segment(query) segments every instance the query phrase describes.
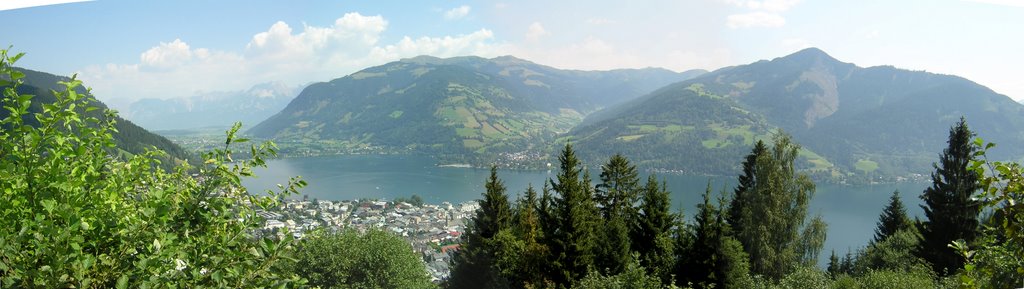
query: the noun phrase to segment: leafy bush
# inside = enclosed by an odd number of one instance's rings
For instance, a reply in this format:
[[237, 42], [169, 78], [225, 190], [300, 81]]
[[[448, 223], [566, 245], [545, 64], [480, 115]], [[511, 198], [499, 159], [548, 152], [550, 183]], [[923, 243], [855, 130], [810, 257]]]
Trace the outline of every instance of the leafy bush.
[[310, 285], [329, 288], [434, 288], [426, 273], [425, 265], [407, 242], [400, 237], [384, 231], [372, 229], [363, 234], [351, 229], [335, 233], [319, 232], [301, 241], [296, 255], [295, 272], [308, 279]]
[[[283, 287], [301, 280], [297, 276], [287, 273], [283, 265], [290, 257], [293, 240], [287, 236], [277, 240], [257, 238], [252, 233], [262, 224], [254, 209], [277, 206], [276, 197], [293, 193], [305, 183], [293, 178], [281, 192], [262, 197], [249, 194], [241, 185], [240, 177], [252, 175], [252, 166], [264, 166], [264, 158], [274, 154], [274, 145], [269, 143], [249, 148], [253, 158], [245, 161], [232, 160], [231, 145], [247, 141], [235, 137], [239, 124], [228, 132], [224, 148], [206, 154], [204, 164], [196, 169], [185, 164], [169, 172], [159, 168], [162, 151], [151, 150], [123, 160], [113, 156], [115, 124], [114, 112], [107, 110], [103, 119], [82, 114], [97, 109], [93, 98], [76, 90], [82, 83], [74, 78], [61, 83], [62, 90], [53, 92], [56, 102], [43, 104], [41, 112], [29, 113], [34, 96], [18, 94], [17, 87], [24, 74], [11, 67], [23, 54], [9, 56], [7, 50], [0, 50], [0, 87], [4, 87], [2, 105], [10, 114], [0, 121], [0, 203], [0, 287], [46, 288], [259, 287]], [[23, 121], [26, 115], [39, 122], [30, 126]]]

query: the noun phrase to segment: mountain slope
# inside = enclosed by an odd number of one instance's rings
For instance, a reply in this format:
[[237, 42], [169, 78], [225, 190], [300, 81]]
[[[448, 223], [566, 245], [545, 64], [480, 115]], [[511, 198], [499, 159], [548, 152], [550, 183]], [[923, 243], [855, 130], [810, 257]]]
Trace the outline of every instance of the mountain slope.
[[[629, 149], [630, 141], [648, 141], [627, 127], [645, 122], [686, 123], [696, 116], [692, 112], [650, 116], [654, 112], [667, 109], [665, 104], [693, 97], [686, 88], [699, 87], [707, 94], [721, 97], [715, 105], [730, 105], [763, 119], [762, 126], [744, 133], [764, 137], [770, 128], [780, 128], [793, 135], [805, 148], [805, 166], [845, 173], [871, 173], [892, 174], [927, 173], [936, 155], [943, 148], [949, 126], [962, 116], [966, 117], [970, 125], [981, 137], [1001, 145], [992, 153], [999, 158], [1024, 156], [1024, 106], [983, 86], [959, 77], [885, 67], [862, 68], [852, 64], [840, 62], [818, 49], [810, 48], [781, 58], [721, 69], [683, 82], [671, 85], [654, 93], [592, 115], [568, 135], [585, 143], [580, 149], [584, 151], [589, 147]], [[686, 169], [704, 165], [701, 158], [686, 157], [658, 167], [669, 169]], [[744, 152], [749, 146], [749, 141], [721, 144], [720, 149]], [[588, 138], [595, 130], [613, 130], [620, 133], [599, 139]], [[711, 141], [722, 136], [721, 129], [706, 124], [705, 129], [720, 133], [704, 136], [701, 141]], [[698, 172], [715, 173], [737, 168], [702, 168]], [[710, 103], [707, 107], [685, 108], [689, 111], [714, 108]], [[734, 154], [730, 159], [739, 160], [742, 154]], [[668, 147], [672, 142], [655, 142]], [[656, 153], [662, 155], [671, 151], [663, 150]]]
[[249, 89], [240, 91], [199, 93], [187, 98], [161, 99], [143, 99], [133, 102], [126, 111], [121, 112], [123, 117], [151, 130], [191, 129], [214, 126], [219, 127], [227, 127], [236, 122], [241, 122], [246, 126], [254, 125], [268, 118], [282, 109], [301, 91], [301, 87], [291, 87], [279, 82], [273, 82], [255, 85]]
[[[116, 117], [116, 128], [118, 132], [114, 133], [114, 140], [117, 148], [132, 154], [142, 153], [148, 148], [154, 148], [164, 151], [173, 159], [184, 160], [189, 158], [189, 154], [176, 144], [161, 136], [152, 133], [120, 117]], [[35, 96], [28, 112], [33, 113], [42, 112], [42, 103], [51, 103], [57, 100], [50, 90], [64, 89], [57, 82], [62, 81], [69, 81], [70, 79], [66, 77], [20, 68], [15, 68], [26, 74], [18, 88], [19, 94], [31, 94]], [[101, 110], [87, 112], [101, 118], [103, 117]], [[29, 124], [38, 124], [33, 117], [29, 117], [24, 120]], [[0, 118], [8, 116], [10, 112], [6, 110], [0, 110]], [[102, 109], [108, 108], [104, 103], [98, 101], [94, 104]], [[85, 93], [85, 89], [80, 89], [79, 93]]]
[[702, 72], [677, 73], [661, 69], [647, 69], [604, 71], [581, 71], [561, 70], [510, 57], [487, 59], [476, 57], [461, 57], [445, 59], [422, 56], [366, 69], [329, 82], [312, 84], [303, 90], [284, 110], [249, 130], [251, 134], [261, 137], [331, 145], [338, 150], [375, 149], [424, 152], [455, 157], [462, 161], [476, 161], [477, 157], [492, 158], [500, 154], [523, 154], [540, 155], [548, 142], [558, 133], [564, 133], [577, 124], [585, 114], [641, 95], [666, 84], [691, 77]]

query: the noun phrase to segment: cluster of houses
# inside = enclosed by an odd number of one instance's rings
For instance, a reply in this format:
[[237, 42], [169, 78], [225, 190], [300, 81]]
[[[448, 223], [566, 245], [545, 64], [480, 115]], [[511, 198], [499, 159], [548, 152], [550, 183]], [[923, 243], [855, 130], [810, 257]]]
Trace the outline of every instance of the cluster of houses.
[[430, 274], [435, 281], [446, 279], [449, 275], [449, 262], [452, 256], [452, 252], [458, 249], [458, 240], [466, 222], [480, 206], [475, 202], [453, 204], [445, 202], [439, 205], [425, 204], [418, 206], [403, 202], [390, 202], [377, 200], [329, 201], [327, 200], [286, 200], [279, 209], [257, 212], [265, 221], [262, 234], [282, 234], [286, 232], [292, 234], [297, 238], [303, 238], [307, 232], [321, 228], [332, 230], [351, 228], [363, 232], [371, 228], [386, 230], [403, 237], [410, 242], [414, 251], [421, 254]]

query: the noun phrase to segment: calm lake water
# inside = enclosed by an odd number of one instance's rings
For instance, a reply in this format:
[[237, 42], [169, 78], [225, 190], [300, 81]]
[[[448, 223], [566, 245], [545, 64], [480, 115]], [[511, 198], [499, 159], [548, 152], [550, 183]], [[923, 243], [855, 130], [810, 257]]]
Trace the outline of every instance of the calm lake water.
[[[245, 180], [244, 184], [253, 192], [276, 188], [276, 184], [285, 184], [290, 176], [301, 176], [309, 183], [301, 192], [312, 198], [328, 200], [349, 200], [363, 198], [389, 199], [417, 194], [429, 203], [453, 202], [457, 203], [481, 198], [489, 171], [485, 169], [438, 167], [432, 158], [422, 156], [390, 155], [352, 155], [279, 159], [268, 161], [268, 168], [255, 170], [258, 178]], [[819, 260], [826, 260], [832, 249], [840, 255], [863, 246], [872, 238], [878, 217], [892, 192], [898, 189], [911, 216], [922, 216], [919, 196], [928, 183], [900, 183], [890, 184], [849, 186], [845, 185], [819, 184], [810, 207], [810, 214], [821, 214], [829, 226], [827, 242]], [[657, 175], [666, 182], [672, 196], [673, 210], [682, 208], [687, 218], [691, 218], [709, 181], [715, 193], [724, 188], [731, 191], [735, 184], [735, 177], [709, 177], [673, 175]], [[505, 183], [510, 196], [522, 193], [530, 183], [539, 191], [544, 181], [555, 176], [557, 170], [545, 171], [499, 171], [499, 176]], [[595, 178], [599, 171], [590, 171]]]

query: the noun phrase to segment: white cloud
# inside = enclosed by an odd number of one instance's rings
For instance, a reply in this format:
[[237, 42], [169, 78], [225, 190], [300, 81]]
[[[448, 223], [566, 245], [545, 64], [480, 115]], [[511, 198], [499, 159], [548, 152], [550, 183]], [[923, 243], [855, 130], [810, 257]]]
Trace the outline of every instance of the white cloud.
[[751, 12], [749, 13], [729, 15], [727, 18], [726, 25], [730, 28], [734, 29], [743, 28], [766, 27], [780, 27], [786, 24], [786, 19], [778, 14], [763, 12]]
[[124, 99], [185, 97], [200, 91], [220, 91], [248, 89], [254, 83], [282, 81], [291, 85], [334, 79], [364, 68], [408, 57], [426, 54], [442, 57], [469, 55], [494, 56], [502, 54], [505, 46], [494, 43], [494, 33], [484, 28], [468, 34], [436, 37], [405, 37], [394, 43], [381, 43], [381, 34], [388, 28], [388, 23], [382, 16], [364, 16], [357, 13], [347, 13], [328, 27], [308, 26], [294, 28], [283, 22], [276, 22], [265, 31], [255, 34], [242, 51], [225, 51], [192, 47], [185, 40], [177, 39], [170, 42], [163, 42], [141, 53], [137, 63], [94, 66], [83, 69], [83, 78], [99, 97], [122, 104]]
[[538, 41], [542, 37], [546, 36], [550, 34], [543, 26], [540, 22], [533, 22], [528, 28], [526, 33], [525, 38], [530, 41]]
[[468, 15], [472, 7], [466, 5], [462, 5], [462, 6], [454, 8], [449, 10], [444, 13], [444, 18], [449, 20], [453, 20], [462, 18]]

